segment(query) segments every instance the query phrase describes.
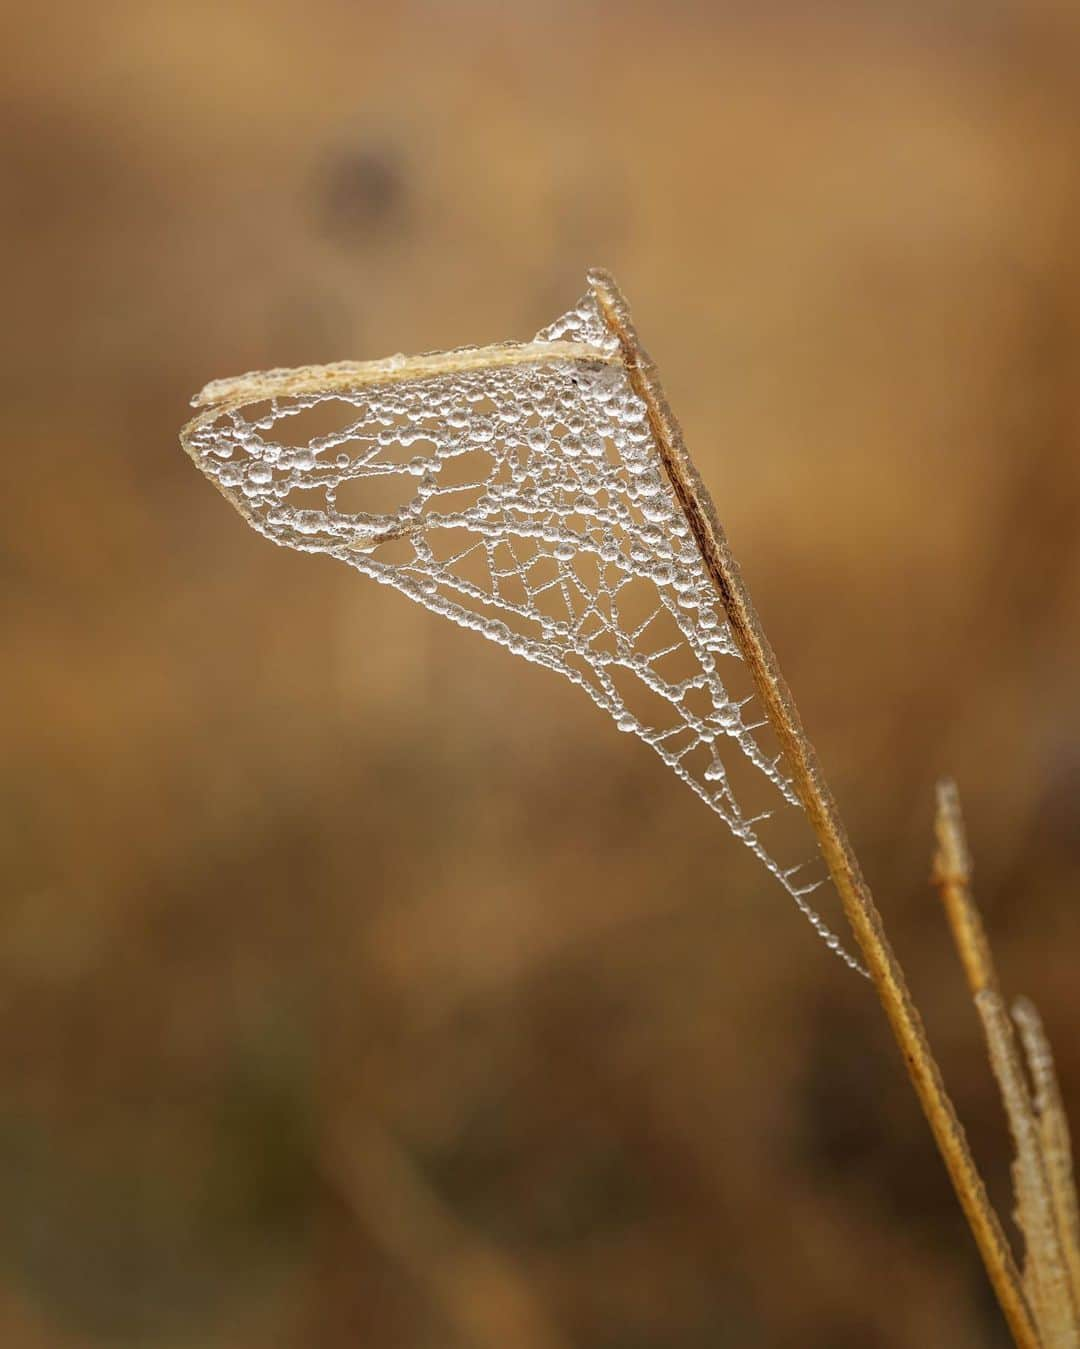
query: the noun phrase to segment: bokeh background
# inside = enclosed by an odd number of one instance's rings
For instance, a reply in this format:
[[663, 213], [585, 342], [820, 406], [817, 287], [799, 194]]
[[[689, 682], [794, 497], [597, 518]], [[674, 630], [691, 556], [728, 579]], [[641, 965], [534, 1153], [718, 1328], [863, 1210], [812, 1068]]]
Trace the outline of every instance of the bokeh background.
[[1080, 1119], [1080, 709], [1080, 27], [1074, 6], [1033, 3], [784, 4], [166, 3], [11, 5], [0, 40], [3, 462], [0, 856], [0, 1341], [14, 1349], [108, 1345], [448, 1349], [711, 1349], [715, 1346], [1004, 1346], [1006, 1336], [871, 990], [827, 954], [779, 891], [655, 757], [622, 736], [574, 689], [331, 563], [275, 549], [246, 528], [177, 448], [188, 397], [210, 378], [257, 368], [527, 337], [578, 297], [587, 265], [610, 266], [628, 293], [834, 784], [996, 1199], [1008, 1210], [1006, 1129], [928, 876], [933, 781], [950, 771], [963, 789], [983, 900], [1007, 987], [1036, 995], [1056, 1045], [1073, 1119]]

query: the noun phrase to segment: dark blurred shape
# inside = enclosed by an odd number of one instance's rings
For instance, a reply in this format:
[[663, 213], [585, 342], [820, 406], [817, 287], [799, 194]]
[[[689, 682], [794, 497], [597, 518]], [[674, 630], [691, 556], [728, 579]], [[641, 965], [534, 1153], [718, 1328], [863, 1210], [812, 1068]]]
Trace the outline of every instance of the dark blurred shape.
[[316, 189], [321, 219], [328, 234], [342, 244], [356, 248], [363, 247], [393, 231], [399, 231], [408, 218], [405, 168], [401, 157], [388, 147], [358, 147], [348, 150], [341, 150], [329, 158]]

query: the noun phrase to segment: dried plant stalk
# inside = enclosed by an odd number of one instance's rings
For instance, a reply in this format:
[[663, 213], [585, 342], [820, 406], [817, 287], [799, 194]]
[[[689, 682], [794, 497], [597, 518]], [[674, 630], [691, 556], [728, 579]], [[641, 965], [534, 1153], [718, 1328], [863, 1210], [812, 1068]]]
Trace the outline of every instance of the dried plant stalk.
[[970, 990], [974, 998], [985, 989], [998, 990], [998, 982], [988, 938], [979, 912], [973, 901], [970, 886], [971, 864], [956, 785], [950, 779], [938, 782], [935, 821], [936, 850], [933, 869], [933, 880], [939, 891]]
[[1080, 1324], [1077, 1319], [1044, 1160], [1039, 1125], [1025, 1077], [1014, 1028], [1000, 994], [991, 989], [983, 989], [975, 999], [986, 1037], [991, 1063], [1005, 1108], [1016, 1151], [1013, 1174], [1017, 1221], [1024, 1235], [1026, 1250], [1024, 1282], [1043, 1343], [1052, 1349], [1075, 1349], [1080, 1343]]
[[[1080, 1344], [1080, 1237], [1068, 1131], [1049, 1047], [1034, 1005], [1023, 999], [1014, 1008], [1015, 1025], [1010, 1018], [1000, 988], [989, 941], [971, 887], [971, 863], [956, 785], [946, 780], [938, 785], [935, 830], [938, 843], [933, 872], [974, 1001], [982, 1023], [992, 1067], [1000, 1091], [1016, 1152], [1013, 1171], [1016, 1218], [1025, 1242], [1024, 1285], [1042, 1344], [1048, 1349], [1076, 1349]], [[1036, 1095], [1032, 1099], [1015, 1027], [1019, 1026]]]
[[594, 270], [588, 278], [606, 321], [618, 336], [632, 387], [646, 405], [652, 429], [674, 489], [686, 514], [768, 718], [784, 750], [797, 795], [810, 818], [831, 877], [903, 1057], [910, 1076], [1016, 1342], [1024, 1349], [1038, 1349], [1040, 1342], [1016, 1264], [974, 1162], [965, 1135], [946, 1090], [903, 973], [887, 939], [881, 919], [788, 688], [733, 557], [709, 494], [689, 459], [680, 430], [663, 393], [656, 368], [639, 343], [626, 302], [610, 274]]
[[613, 360], [586, 344], [566, 340], [525, 343], [502, 343], [447, 352], [433, 352], [410, 357], [400, 356], [362, 362], [342, 361], [328, 365], [281, 368], [212, 381], [203, 388], [193, 401], [195, 407], [213, 407], [219, 404], [239, 404], [275, 397], [397, 383], [407, 380], [518, 365], [543, 365], [578, 359], [604, 363]]
[[1028, 998], [1019, 998], [1012, 1004], [1013, 1019], [1019, 1030], [1027, 1064], [1034, 1086], [1034, 1105], [1038, 1121], [1044, 1161], [1054, 1211], [1067, 1265], [1074, 1306], [1080, 1308], [1080, 1220], [1068, 1122], [1065, 1114], [1051, 1050], [1037, 1008]]

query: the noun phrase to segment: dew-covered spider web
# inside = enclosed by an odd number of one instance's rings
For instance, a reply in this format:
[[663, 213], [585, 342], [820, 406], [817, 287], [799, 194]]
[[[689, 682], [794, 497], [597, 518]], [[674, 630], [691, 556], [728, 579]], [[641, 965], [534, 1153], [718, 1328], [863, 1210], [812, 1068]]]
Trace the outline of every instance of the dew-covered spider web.
[[[184, 429], [183, 443], [196, 462], [257, 530], [275, 542], [305, 552], [324, 553], [578, 686], [626, 732], [644, 741], [716, 813], [781, 884], [831, 949], [859, 969], [808, 900], [822, 879], [804, 867], [782, 867], [762, 841], [761, 827], [774, 805], [798, 805], [781, 756], [766, 747], [747, 701], [745, 669], [691, 530], [668, 479], [643, 402], [631, 387], [617, 341], [591, 295], [527, 343], [263, 374], [210, 384], [194, 402], [205, 409]], [[753, 808], [732, 781], [732, 755], [752, 778]]]

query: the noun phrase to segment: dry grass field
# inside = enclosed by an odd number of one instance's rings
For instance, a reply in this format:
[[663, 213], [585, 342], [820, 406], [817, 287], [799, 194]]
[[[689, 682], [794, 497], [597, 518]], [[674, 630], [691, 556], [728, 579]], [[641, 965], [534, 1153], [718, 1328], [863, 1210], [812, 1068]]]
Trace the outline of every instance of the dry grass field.
[[496, 4], [478, 0], [74, 4], [67, 0], [0, 20], [4, 441], [0, 691], [0, 1342], [15, 1349], [302, 1349], [790, 1349], [1005, 1346], [1006, 1332], [871, 990], [827, 954], [776, 886], [662, 765], [563, 683], [328, 562], [275, 549], [244, 527], [177, 448], [189, 397], [209, 378], [260, 368], [527, 337], [578, 297], [587, 265], [610, 266], [629, 295], [841, 803], [996, 1201], [1007, 1210], [1009, 1150], [1001, 1110], [929, 875], [934, 779], [952, 772], [964, 793], [980, 897], [1008, 986], [1039, 998], [1074, 1121], [1080, 1115], [1080, 25], [1074, 7], [1034, 4]]

